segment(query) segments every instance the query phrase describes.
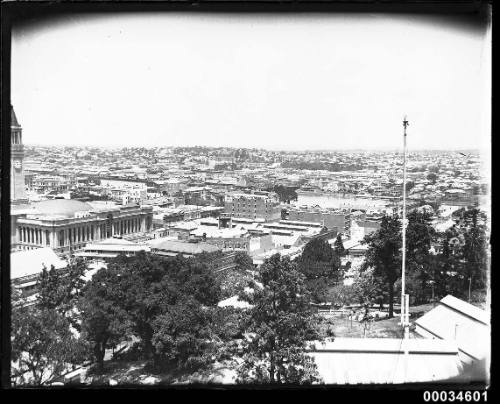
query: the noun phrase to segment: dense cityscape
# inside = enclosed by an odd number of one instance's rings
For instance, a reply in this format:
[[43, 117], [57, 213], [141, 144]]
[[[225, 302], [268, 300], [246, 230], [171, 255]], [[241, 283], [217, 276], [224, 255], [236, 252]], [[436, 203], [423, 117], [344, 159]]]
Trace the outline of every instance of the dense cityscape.
[[[23, 145], [21, 119], [11, 110], [11, 271], [13, 304], [11, 381], [14, 386], [83, 384], [96, 385], [220, 383], [225, 384], [271, 383], [326, 384], [453, 382], [486, 380], [489, 351], [489, 239], [490, 191], [482, 156], [476, 151], [408, 151], [406, 169], [406, 209], [403, 213], [403, 151], [274, 151], [262, 149], [207, 147], [124, 147], [120, 148]], [[409, 338], [405, 338], [401, 313], [402, 214], [406, 217], [406, 289]], [[410, 352], [405, 369], [395, 362], [401, 352]], [[377, 359], [382, 352], [393, 352], [386, 361]]]

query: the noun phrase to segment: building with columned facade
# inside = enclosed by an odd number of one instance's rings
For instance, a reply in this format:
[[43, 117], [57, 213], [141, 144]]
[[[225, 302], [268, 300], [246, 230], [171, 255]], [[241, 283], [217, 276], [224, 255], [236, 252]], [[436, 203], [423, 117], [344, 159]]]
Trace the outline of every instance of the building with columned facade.
[[58, 253], [66, 253], [82, 249], [88, 243], [113, 237], [133, 234], [148, 233], [152, 228], [152, 207], [148, 206], [130, 205], [115, 205], [91, 203], [68, 199], [53, 199], [19, 206], [11, 211], [12, 236], [12, 250], [22, 250], [49, 247]]

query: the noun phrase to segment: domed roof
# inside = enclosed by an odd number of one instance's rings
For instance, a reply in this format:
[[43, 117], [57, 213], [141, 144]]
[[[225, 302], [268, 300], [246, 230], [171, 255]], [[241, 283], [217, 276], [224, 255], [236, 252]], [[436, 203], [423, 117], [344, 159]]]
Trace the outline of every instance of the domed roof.
[[47, 200], [34, 203], [33, 207], [36, 212], [43, 215], [58, 216], [62, 216], [70, 218], [74, 217], [76, 212], [87, 211], [94, 210], [90, 204], [76, 200], [68, 199], [55, 199], [53, 200]]

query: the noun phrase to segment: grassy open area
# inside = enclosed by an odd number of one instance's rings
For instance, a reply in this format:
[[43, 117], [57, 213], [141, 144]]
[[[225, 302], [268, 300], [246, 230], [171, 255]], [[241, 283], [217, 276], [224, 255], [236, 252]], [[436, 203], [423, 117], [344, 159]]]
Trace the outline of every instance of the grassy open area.
[[331, 329], [336, 337], [343, 338], [358, 338], [362, 337], [373, 338], [400, 338], [402, 333], [400, 325], [398, 324], [400, 320], [396, 317], [389, 319], [365, 323], [354, 320], [351, 321], [348, 317], [335, 317], [331, 319], [332, 324]]
[[[335, 337], [344, 338], [398, 338], [402, 337], [402, 330], [399, 324], [400, 320], [399, 311], [398, 307], [398, 311], [394, 313], [394, 317], [390, 319], [385, 319], [366, 323], [357, 321], [353, 318], [352, 322], [347, 315], [323, 315], [328, 319], [328, 323], [323, 325], [324, 328], [328, 327], [334, 333]], [[433, 308], [434, 304], [427, 304], [423, 305], [410, 307], [410, 321], [414, 321]]]

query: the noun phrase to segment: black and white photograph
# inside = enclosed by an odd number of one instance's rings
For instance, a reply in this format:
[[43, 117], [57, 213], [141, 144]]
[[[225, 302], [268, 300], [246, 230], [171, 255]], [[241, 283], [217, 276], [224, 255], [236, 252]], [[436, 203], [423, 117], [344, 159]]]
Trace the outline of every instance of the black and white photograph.
[[[422, 401], [486, 401], [491, 368], [491, 75], [491, 4], [477, 0], [475, 10], [435, 12], [345, 11], [299, 10], [286, 6], [228, 10], [209, 7], [108, 9], [68, 9], [58, 12], [20, 13], [10, 20], [9, 54], [1, 68], [9, 70], [9, 89], [2, 94], [2, 175], [10, 189], [2, 188], [2, 280], [3, 354], [4, 383], [10, 388], [160, 388], [219, 387], [231, 389], [278, 388], [427, 386]], [[452, 386], [454, 396], [436, 396], [440, 385]]]

